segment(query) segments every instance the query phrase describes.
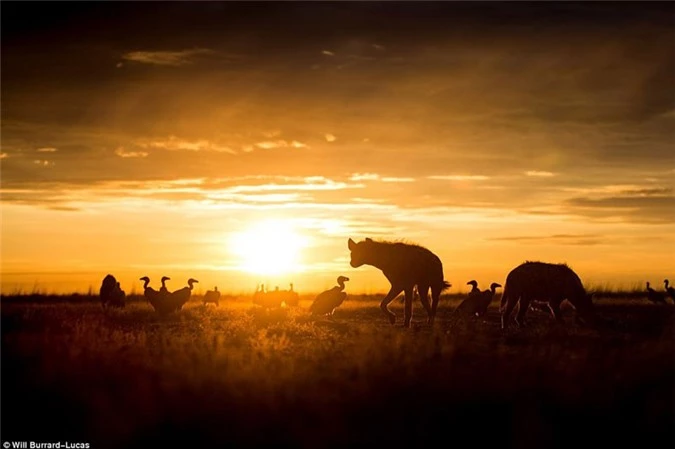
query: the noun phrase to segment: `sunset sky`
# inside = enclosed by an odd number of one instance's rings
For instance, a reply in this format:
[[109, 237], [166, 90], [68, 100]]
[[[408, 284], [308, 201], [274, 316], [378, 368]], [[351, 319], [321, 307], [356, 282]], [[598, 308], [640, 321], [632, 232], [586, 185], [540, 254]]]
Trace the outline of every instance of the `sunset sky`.
[[428, 247], [440, 257], [452, 291], [468, 290], [467, 281], [476, 278], [484, 289], [526, 259], [568, 263], [586, 283], [631, 287], [648, 280], [659, 289], [665, 276], [675, 282], [675, 3], [488, 3], [484, 2], [384, 3], [95, 2], [2, 2], [1, 131], [2, 292], [39, 288], [62, 292], [98, 288], [105, 273], [115, 274], [125, 290], [140, 289], [139, 277], [148, 275], [157, 289], [161, 275], [172, 276], [169, 288], [181, 288], [190, 276], [200, 280], [196, 291], [218, 285], [221, 292], [252, 292], [260, 282], [309, 293], [332, 287], [338, 274], [350, 277], [347, 292], [385, 292], [389, 285], [377, 268], [350, 268], [347, 238], [401, 239]]

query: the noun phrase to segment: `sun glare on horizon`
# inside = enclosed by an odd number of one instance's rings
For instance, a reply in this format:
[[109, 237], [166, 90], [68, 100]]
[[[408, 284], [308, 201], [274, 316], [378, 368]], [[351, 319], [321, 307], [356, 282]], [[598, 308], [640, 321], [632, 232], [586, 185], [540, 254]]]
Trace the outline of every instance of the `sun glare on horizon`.
[[296, 231], [291, 223], [280, 220], [270, 220], [263, 222], [257, 223], [250, 228], [236, 233], [230, 238], [230, 251], [239, 258], [239, 269], [249, 273], [263, 275], [275, 275], [302, 271], [301, 260], [301, 252], [307, 243], [307, 239]]

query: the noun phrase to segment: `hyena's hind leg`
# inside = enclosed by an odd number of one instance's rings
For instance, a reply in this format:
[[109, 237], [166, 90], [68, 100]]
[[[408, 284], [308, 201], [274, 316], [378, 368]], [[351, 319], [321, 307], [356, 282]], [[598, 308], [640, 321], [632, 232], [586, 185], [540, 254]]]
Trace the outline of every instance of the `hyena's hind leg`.
[[388, 305], [400, 294], [403, 289], [402, 287], [396, 287], [392, 286], [389, 292], [381, 302], [380, 305], [381, 310], [386, 314], [391, 324], [395, 324], [396, 316], [390, 309], [389, 311]]
[[429, 286], [418, 285], [417, 290], [419, 295], [420, 301], [426, 312], [428, 316], [431, 316], [431, 307], [429, 301]]
[[442, 287], [433, 287], [432, 285], [431, 290], [432, 300], [431, 309], [429, 314], [428, 323], [429, 325], [433, 325], [436, 313], [440, 298], [441, 290], [442, 292]]

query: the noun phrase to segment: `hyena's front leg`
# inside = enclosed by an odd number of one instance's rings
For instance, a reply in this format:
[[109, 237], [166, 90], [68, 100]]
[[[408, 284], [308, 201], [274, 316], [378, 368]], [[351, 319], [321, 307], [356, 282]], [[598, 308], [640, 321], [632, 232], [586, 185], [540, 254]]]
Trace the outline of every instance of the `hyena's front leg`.
[[520, 306], [518, 312], [516, 316], [516, 323], [518, 327], [525, 327], [525, 323], [524, 319], [529, 307], [531, 300], [530, 296], [522, 296], [520, 299]]
[[553, 301], [549, 302], [548, 306], [553, 316], [558, 324], [562, 324], [564, 322], [563, 320], [562, 313], [560, 307], [560, 303], [558, 302]]
[[404, 288], [392, 286], [389, 292], [381, 302], [380, 305], [381, 310], [387, 315], [389, 320], [392, 325], [395, 324], [396, 317], [394, 313], [389, 310], [388, 306], [401, 292]]
[[410, 328], [412, 317], [413, 295], [413, 288], [411, 287], [405, 289], [405, 296], [404, 319], [404, 327]]
[[[520, 298], [516, 296], [512, 295], [507, 298], [506, 303], [502, 311], [501, 316], [501, 329], [506, 329], [508, 325], [509, 318], [515, 306], [519, 299]], [[522, 302], [521, 305], [522, 308]]]

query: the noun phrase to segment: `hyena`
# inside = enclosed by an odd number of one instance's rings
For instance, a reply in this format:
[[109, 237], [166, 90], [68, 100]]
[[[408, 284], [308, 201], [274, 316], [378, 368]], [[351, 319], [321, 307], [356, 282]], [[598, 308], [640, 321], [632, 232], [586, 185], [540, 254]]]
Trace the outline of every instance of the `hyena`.
[[566, 299], [570, 302], [577, 312], [577, 319], [581, 318], [589, 324], [593, 324], [595, 320], [595, 314], [591, 296], [587, 294], [578, 275], [565, 264], [556, 264], [528, 261], [515, 268], [508, 274], [501, 302], [501, 326], [503, 330], [507, 327], [509, 318], [516, 304], [520, 301], [519, 309], [516, 318], [516, 323], [519, 327], [524, 324], [523, 320], [531, 301], [546, 302], [553, 316], [558, 322], [562, 322], [560, 307], [561, 302]]
[[[413, 290], [416, 285], [421, 302], [428, 314], [428, 323], [433, 324], [441, 292], [450, 287], [449, 283], [444, 281], [442, 262], [436, 255], [426, 248], [416, 245], [397, 242], [380, 242], [367, 238], [363, 241], [356, 243], [350, 238], [347, 243], [351, 254], [350, 266], [356, 268], [366, 264], [380, 269], [391, 284], [391, 289], [381, 302], [380, 307], [393, 325], [396, 320], [396, 316], [388, 307], [389, 303], [403, 291], [405, 295], [404, 320], [405, 327], [410, 327], [412, 316]], [[429, 289], [431, 289], [432, 303], [428, 299]]]

